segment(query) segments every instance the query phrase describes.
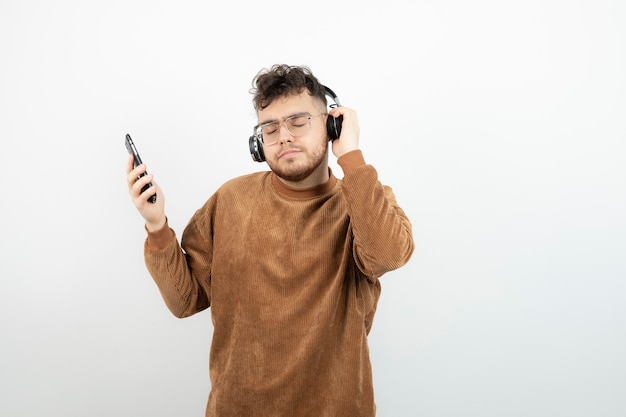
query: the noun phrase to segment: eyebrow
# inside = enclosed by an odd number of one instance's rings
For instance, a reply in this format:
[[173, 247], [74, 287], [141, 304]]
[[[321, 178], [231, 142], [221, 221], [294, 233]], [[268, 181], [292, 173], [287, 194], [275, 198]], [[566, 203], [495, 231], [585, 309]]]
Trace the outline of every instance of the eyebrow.
[[[295, 117], [307, 115], [310, 115], [310, 112], [306, 111], [304, 112], [299, 112], [291, 114], [286, 117], [282, 119], [283, 121], [290, 118]], [[261, 122], [255, 126], [255, 129], [263, 125], [279, 122], [279, 120], [277, 119], [272, 119]]]

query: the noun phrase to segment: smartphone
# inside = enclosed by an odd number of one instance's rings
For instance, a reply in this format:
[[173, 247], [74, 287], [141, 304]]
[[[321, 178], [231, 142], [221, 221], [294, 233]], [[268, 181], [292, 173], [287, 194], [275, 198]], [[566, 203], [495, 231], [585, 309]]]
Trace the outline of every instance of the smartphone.
[[[129, 154], [133, 154], [134, 158], [134, 168], [143, 163], [136, 147], [129, 134], [126, 134], [125, 145], [129, 153]], [[151, 196], [146, 200], [151, 203], [155, 203], [157, 197], [156, 193]], [[151, 182], [142, 187], [141, 193], [152, 186]], [[140, 178], [143, 176], [147, 175], [147, 172], [143, 172], [139, 177]]]

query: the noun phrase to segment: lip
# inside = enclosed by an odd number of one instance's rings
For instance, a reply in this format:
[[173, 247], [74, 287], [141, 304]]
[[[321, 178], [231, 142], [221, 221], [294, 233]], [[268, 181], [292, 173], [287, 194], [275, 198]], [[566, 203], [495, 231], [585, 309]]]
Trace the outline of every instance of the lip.
[[282, 158], [291, 156], [301, 151], [297, 150], [299, 149], [291, 148], [290, 148], [285, 150], [279, 154], [279, 159]]

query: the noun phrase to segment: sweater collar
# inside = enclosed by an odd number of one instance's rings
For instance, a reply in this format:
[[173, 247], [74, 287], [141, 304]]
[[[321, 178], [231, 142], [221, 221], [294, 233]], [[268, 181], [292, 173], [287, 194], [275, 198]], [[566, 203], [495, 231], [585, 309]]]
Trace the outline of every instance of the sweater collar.
[[331, 169], [329, 167], [329, 180], [325, 183], [313, 187], [302, 189], [289, 187], [282, 182], [273, 172], [271, 176], [272, 183], [274, 190], [279, 194], [289, 198], [304, 199], [320, 196], [327, 193], [333, 189], [337, 183], [337, 179], [333, 174]]

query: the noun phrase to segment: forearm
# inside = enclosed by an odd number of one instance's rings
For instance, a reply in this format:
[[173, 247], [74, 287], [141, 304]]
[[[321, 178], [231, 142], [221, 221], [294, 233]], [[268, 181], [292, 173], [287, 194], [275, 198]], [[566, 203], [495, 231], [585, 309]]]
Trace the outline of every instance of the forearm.
[[338, 160], [344, 171], [344, 177], [342, 181], [342, 188], [348, 207], [354, 238], [355, 252], [359, 268], [368, 276], [375, 278], [389, 271], [399, 268], [408, 262], [414, 250], [414, 244], [411, 224], [407, 216], [397, 203], [391, 188], [382, 185], [378, 179], [378, 175], [374, 167], [366, 164], [360, 151], [348, 154], [346, 158]]
[[167, 306], [174, 315], [180, 318], [189, 316], [208, 307], [209, 303], [207, 297], [190, 270], [186, 256], [179, 244], [175, 234], [166, 221], [162, 228], [151, 232], [147, 227], [148, 235], [144, 247], [144, 253], [146, 266], [158, 287]]

